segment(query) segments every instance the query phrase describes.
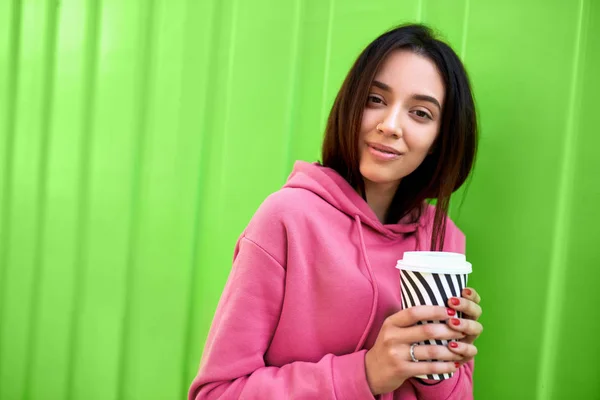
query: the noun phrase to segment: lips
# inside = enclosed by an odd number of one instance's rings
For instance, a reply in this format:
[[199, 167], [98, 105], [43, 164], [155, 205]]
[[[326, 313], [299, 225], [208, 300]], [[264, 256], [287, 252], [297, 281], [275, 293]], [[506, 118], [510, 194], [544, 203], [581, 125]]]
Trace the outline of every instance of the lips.
[[374, 143], [367, 143], [368, 146], [382, 152], [397, 155], [402, 155], [402, 153], [395, 149], [391, 147], [380, 144]]

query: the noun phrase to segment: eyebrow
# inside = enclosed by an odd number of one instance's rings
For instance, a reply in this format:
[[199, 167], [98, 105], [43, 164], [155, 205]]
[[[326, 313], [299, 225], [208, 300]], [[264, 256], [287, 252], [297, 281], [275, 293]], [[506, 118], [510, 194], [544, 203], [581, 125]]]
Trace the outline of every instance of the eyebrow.
[[[441, 110], [441, 106], [438, 100], [434, 97], [428, 95], [420, 94], [415, 94], [410, 97], [415, 100], [416, 100], [429, 102], [435, 105], [440, 110]], [[391, 87], [384, 83], [380, 81], [374, 80], [372, 84], [372, 85], [377, 87], [387, 92], [392, 93], [392, 91]]]

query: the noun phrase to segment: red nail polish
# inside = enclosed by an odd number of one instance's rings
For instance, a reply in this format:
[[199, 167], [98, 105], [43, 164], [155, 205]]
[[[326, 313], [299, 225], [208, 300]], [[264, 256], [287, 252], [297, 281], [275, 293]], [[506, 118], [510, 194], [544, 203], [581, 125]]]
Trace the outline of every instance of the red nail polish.
[[455, 362], [455, 366], [456, 368], [460, 368], [460, 364], [457, 362]]
[[456, 315], [456, 311], [454, 309], [448, 308], [447, 309], [447, 314], [450, 316], [454, 316]]
[[456, 318], [451, 318], [451, 323], [456, 326], [460, 325], [460, 320]]
[[452, 348], [458, 348], [458, 343], [454, 342], [450, 342], [449, 345]]
[[450, 300], [451, 304], [452, 304], [456, 306], [458, 306], [460, 304], [460, 300], [457, 298], [451, 298]]
[[472, 293], [473, 292], [469, 289], [465, 289], [465, 292], [467, 296], [470, 296]]

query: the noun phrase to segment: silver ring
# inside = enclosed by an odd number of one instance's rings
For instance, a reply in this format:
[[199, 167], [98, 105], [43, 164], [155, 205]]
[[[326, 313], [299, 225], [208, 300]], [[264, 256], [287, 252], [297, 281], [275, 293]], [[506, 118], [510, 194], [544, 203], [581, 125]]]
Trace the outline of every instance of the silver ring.
[[415, 363], [419, 362], [418, 358], [417, 360], [414, 354], [414, 347], [418, 345], [418, 343], [413, 343], [410, 347], [410, 356], [413, 362], [415, 362]]
[[380, 132], [384, 132], [383, 131], [380, 127], [381, 123], [380, 123], [376, 126], [376, 130]]

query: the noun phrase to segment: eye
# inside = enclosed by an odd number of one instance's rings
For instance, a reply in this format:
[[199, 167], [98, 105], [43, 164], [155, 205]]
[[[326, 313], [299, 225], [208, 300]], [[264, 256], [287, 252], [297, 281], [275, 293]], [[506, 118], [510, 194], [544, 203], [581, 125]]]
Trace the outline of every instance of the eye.
[[423, 118], [432, 120], [433, 119], [431, 115], [425, 111], [423, 110], [415, 110], [412, 112], [420, 118]]
[[375, 95], [369, 95], [368, 98], [368, 103], [373, 104], [385, 104], [384, 100], [380, 97]]

